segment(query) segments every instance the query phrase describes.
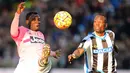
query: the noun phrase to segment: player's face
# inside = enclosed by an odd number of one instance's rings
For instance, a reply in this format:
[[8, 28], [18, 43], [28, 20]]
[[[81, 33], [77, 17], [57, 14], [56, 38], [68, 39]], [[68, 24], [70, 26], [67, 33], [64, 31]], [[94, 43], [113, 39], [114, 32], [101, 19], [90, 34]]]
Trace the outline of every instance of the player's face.
[[95, 32], [100, 33], [104, 33], [106, 26], [105, 19], [102, 17], [100, 16], [96, 18], [95, 17], [93, 27]]
[[40, 23], [40, 18], [41, 17], [37, 16], [33, 18], [30, 25], [31, 25], [30, 28], [31, 30], [36, 31], [39, 29]]

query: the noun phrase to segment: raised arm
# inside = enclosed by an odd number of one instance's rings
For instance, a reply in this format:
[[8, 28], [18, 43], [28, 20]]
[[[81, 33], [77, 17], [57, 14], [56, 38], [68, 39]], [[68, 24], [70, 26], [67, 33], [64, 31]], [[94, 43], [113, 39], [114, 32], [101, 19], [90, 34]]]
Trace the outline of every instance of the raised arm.
[[18, 31], [19, 21], [19, 17], [20, 15], [23, 11], [25, 7], [24, 4], [24, 2], [22, 2], [18, 5], [17, 10], [14, 17], [12, 22], [11, 25], [10, 32], [12, 36], [17, 36], [18, 35]]

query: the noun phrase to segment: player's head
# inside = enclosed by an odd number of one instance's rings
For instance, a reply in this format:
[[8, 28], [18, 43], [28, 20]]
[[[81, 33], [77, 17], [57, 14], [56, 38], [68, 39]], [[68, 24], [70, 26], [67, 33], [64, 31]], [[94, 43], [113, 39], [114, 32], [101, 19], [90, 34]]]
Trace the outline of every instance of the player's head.
[[26, 24], [30, 27], [28, 28], [34, 31], [37, 31], [39, 29], [40, 21], [40, 17], [37, 12], [29, 12], [28, 14], [27, 12], [26, 19]]
[[107, 28], [106, 17], [102, 15], [96, 15], [94, 19], [93, 27], [95, 32], [100, 33], [104, 33], [106, 26]]

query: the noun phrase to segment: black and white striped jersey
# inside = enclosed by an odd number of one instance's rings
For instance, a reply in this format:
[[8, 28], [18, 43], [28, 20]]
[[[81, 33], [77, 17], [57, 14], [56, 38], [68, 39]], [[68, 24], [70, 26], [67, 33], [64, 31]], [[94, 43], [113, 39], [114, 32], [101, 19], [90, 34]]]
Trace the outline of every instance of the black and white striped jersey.
[[110, 30], [106, 30], [105, 33], [106, 34], [102, 37], [97, 36], [94, 32], [85, 37], [82, 41], [78, 47], [82, 47], [85, 51], [84, 53], [85, 57], [85, 61], [84, 65], [85, 73], [90, 73], [88, 72], [93, 71], [95, 73], [114, 73], [116, 71], [116, 67], [117, 65], [116, 60], [114, 56], [114, 47], [113, 49], [115, 35], [114, 32], [113, 32]]

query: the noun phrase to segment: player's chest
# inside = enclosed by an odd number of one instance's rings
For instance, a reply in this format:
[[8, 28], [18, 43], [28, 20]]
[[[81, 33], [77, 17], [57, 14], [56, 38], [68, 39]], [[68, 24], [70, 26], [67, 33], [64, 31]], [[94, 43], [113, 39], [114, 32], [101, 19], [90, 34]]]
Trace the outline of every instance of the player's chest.
[[23, 44], [33, 44], [31, 45], [36, 44], [34, 45], [39, 44], [44, 44], [45, 43], [44, 38], [44, 36], [36, 32], [35, 33], [33, 32], [27, 32], [24, 37], [22, 41]]
[[92, 50], [92, 51], [94, 54], [105, 53], [113, 52], [113, 48], [112, 41], [108, 39], [109, 40], [105, 39], [103, 40], [93, 40], [92, 43], [92, 48], [91, 46]]

